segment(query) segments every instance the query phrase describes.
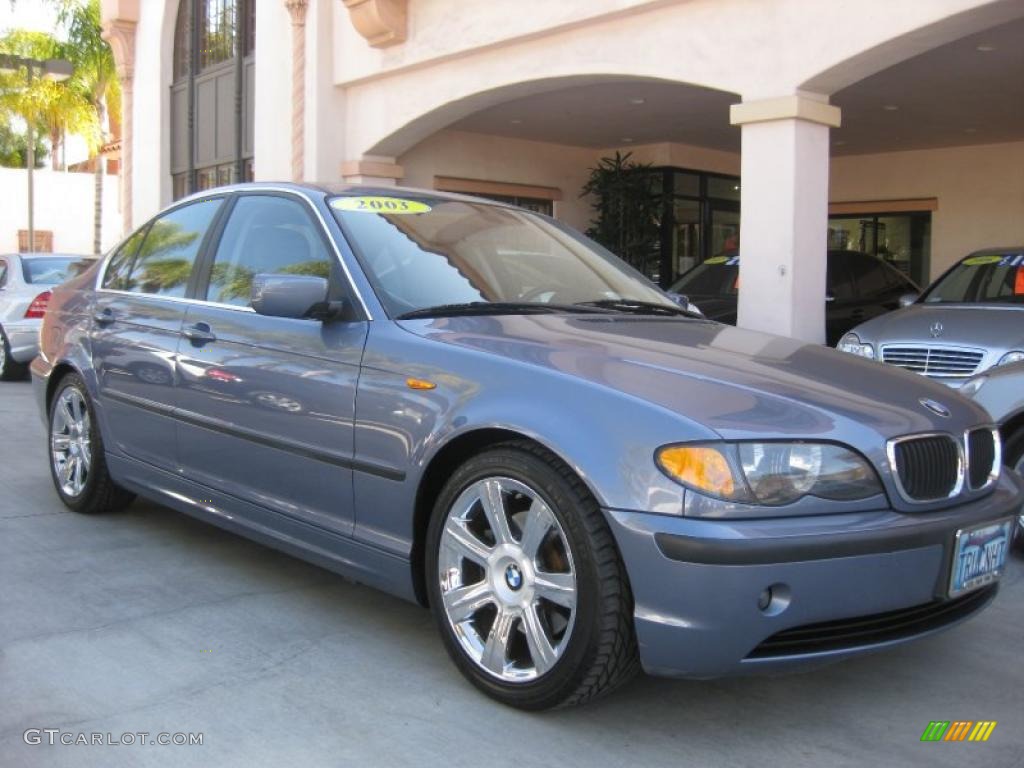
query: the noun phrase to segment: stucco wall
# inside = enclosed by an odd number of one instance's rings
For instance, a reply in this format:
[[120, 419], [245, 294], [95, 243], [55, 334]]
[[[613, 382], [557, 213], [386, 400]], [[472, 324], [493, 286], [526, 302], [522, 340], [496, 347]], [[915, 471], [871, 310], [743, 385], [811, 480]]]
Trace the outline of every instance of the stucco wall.
[[1007, 143], [833, 158], [831, 166], [830, 197], [832, 202], [936, 197], [939, 207], [932, 215], [931, 252], [931, 277], [936, 277], [956, 260], [970, 251], [985, 247], [1024, 244], [1024, 142]]
[[555, 187], [562, 191], [563, 199], [555, 204], [555, 211], [558, 218], [575, 227], [585, 229], [588, 225], [591, 212], [587, 201], [579, 198], [579, 192], [586, 180], [588, 171], [600, 155], [598, 150], [547, 143], [519, 140], [468, 132], [450, 130], [441, 132], [422, 142], [398, 159], [404, 170], [403, 185], [433, 188], [436, 175], [510, 183]]
[[[53, 248], [55, 252], [92, 254], [93, 248], [94, 200], [94, 176], [90, 173], [69, 173], [38, 170], [34, 174], [34, 225], [37, 230], [49, 230], [53, 232]], [[9, 252], [18, 249], [18, 229], [27, 229], [27, 170], [0, 168], [0, 251]], [[104, 251], [117, 242], [121, 235], [121, 218], [119, 208], [119, 186], [117, 177], [108, 175], [104, 177], [102, 242]]]

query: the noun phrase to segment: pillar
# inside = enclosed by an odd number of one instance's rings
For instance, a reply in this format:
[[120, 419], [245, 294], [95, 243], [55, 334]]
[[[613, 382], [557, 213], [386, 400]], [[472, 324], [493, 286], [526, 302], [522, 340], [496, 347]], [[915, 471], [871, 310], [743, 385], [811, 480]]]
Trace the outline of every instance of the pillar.
[[742, 128], [740, 274], [738, 326], [820, 343], [825, 340], [829, 149], [829, 129], [840, 125], [840, 110], [816, 94], [799, 93], [789, 96], [745, 102], [731, 107], [731, 123]]

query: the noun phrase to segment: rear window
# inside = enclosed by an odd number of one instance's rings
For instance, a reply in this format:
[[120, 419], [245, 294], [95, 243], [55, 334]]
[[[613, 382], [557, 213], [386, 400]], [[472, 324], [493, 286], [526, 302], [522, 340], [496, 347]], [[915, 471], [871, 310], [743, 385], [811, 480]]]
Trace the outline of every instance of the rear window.
[[669, 290], [689, 296], [736, 296], [738, 292], [739, 256], [718, 256], [710, 258], [683, 274], [680, 278]]
[[91, 266], [94, 261], [77, 257], [22, 257], [22, 269], [25, 282], [31, 284], [55, 285], [61, 283], [80, 274]]
[[926, 294], [923, 300], [927, 303], [1024, 303], [1024, 253], [1008, 253], [1004, 254], [983, 254], [971, 256], [962, 261], [936, 283]]

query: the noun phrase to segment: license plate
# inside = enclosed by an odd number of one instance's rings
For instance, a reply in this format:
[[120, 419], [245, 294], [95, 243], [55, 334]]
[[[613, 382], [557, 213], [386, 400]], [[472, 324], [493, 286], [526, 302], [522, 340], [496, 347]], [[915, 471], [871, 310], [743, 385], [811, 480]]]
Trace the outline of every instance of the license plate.
[[948, 596], [954, 597], [994, 582], [1000, 577], [1005, 567], [1012, 529], [1012, 519], [977, 527], [958, 530], [956, 534]]

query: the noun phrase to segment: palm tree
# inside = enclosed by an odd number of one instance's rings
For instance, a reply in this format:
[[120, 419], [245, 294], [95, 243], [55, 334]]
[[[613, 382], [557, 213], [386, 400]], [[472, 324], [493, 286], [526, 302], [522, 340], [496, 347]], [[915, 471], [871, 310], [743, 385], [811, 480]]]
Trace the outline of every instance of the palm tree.
[[[28, 88], [20, 72], [0, 77], [0, 116], [9, 123], [11, 115], [17, 115], [33, 124], [39, 136], [48, 136], [50, 141], [50, 155], [54, 171], [59, 168], [59, 148], [66, 130], [78, 133], [91, 132], [93, 116], [90, 105], [80, 94], [63, 83], [54, 82], [43, 78], [34, 78]], [[24, 30], [13, 30], [0, 39], [0, 52], [38, 60], [63, 57], [64, 45], [50, 34]], [[46, 154], [41, 152], [38, 156], [39, 167]]]
[[58, 19], [60, 24], [66, 26], [68, 38], [64, 46], [64, 55], [72, 64], [75, 70], [68, 85], [89, 104], [95, 119], [91, 122], [92, 130], [84, 134], [94, 163], [95, 192], [94, 213], [94, 253], [99, 254], [102, 246], [102, 199], [104, 164], [100, 153], [108, 135], [105, 128], [108, 119], [120, 120], [120, 87], [113, 55], [109, 45], [102, 37], [100, 0], [51, 0], [59, 7]]

